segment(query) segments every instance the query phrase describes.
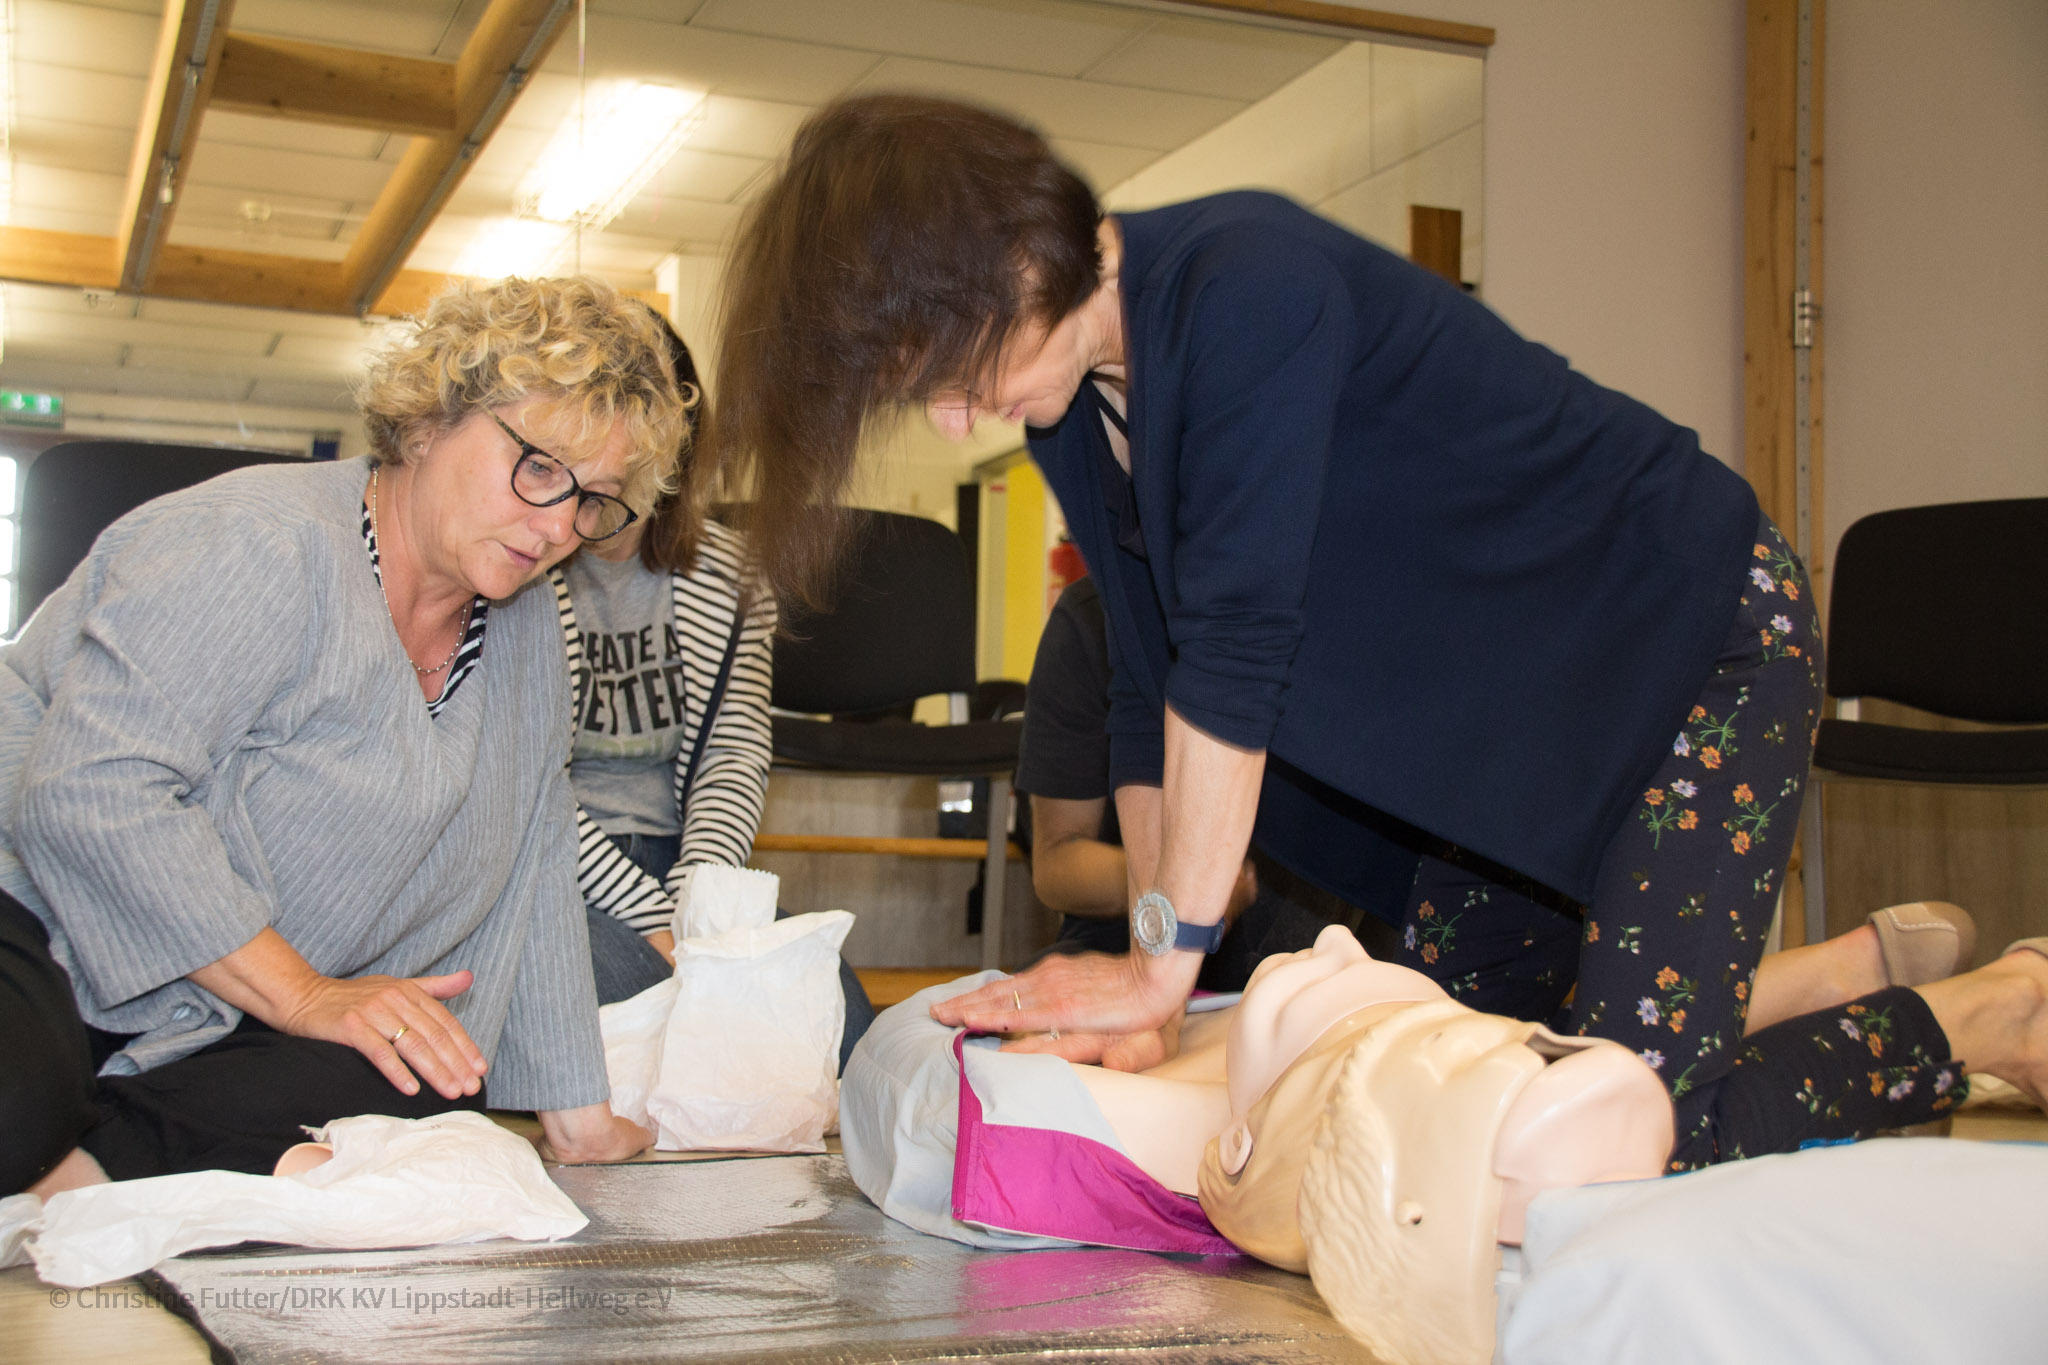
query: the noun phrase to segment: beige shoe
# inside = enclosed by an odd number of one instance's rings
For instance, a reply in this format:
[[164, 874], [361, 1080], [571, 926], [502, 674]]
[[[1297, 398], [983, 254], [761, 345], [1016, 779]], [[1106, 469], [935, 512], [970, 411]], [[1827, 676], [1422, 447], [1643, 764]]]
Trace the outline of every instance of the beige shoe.
[[2048, 958], [2048, 936], [2022, 939], [2015, 941], [2008, 946], [2000, 956], [2004, 956], [2021, 951], [2031, 951]]
[[1952, 904], [1940, 902], [1915, 902], [1880, 909], [1867, 918], [1876, 931], [1888, 986], [1916, 986], [1942, 980], [1968, 969], [1976, 945], [1976, 927], [1968, 912]]

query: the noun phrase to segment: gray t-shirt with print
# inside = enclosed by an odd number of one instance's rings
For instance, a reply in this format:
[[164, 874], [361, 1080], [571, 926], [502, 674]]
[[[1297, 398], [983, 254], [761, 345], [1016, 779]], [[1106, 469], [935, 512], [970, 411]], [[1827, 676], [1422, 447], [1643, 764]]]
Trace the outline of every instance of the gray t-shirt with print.
[[573, 685], [582, 702], [576, 720], [570, 773], [576, 797], [587, 813], [607, 832], [674, 836], [681, 831], [674, 790], [675, 768], [685, 727], [684, 660], [674, 627], [670, 578], [645, 569], [637, 555], [615, 564], [581, 552], [568, 563], [566, 577], [580, 632], [584, 664]]

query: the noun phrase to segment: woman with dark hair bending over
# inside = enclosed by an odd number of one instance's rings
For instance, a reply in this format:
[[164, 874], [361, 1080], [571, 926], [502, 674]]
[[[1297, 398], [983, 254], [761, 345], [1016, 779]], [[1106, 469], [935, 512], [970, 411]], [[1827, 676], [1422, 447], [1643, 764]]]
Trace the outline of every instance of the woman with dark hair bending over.
[[[1113, 652], [1112, 778], [1128, 856], [1133, 951], [1057, 959], [938, 1007], [944, 1023], [1046, 1034], [1026, 1045], [1133, 1069], [1161, 1057], [1237, 878], [1256, 819], [1262, 847], [1312, 881], [1402, 923], [1404, 956], [1470, 1006], [1622, 1042], [1659, 1072], [1679, 1106], [1675, 1169], [1922, 1121], [1955, 1105], [1967, 1066], [2048, 1090], [2048, 956], [2019, 950], [1972, 974], [1914, 988], [1887, 981], [1873, 929], [1788, 957], [1761, 1028], [1744, 1025], [1797, 818], [1820, 701], [1818, 624], [1804, 571], [1743, 480], [1700, 450], [1694, 433], [1578, 374], [1453, 286], [1278, 196], [1241, 192], [1110, 218], [1036, 133], [999, 115], [936, 100], [884, 96], [845, 100], [814, 117], [753, 209], [730, 276], [722, 401], [730, 474], [753, 487], [764, 562], [786, 591], [803, 592], [826, 569], [825, 508], [844, 489], [864, 422], [894, 405], [925, 404], [940, 429], [963, 434], [981, 414], [1020, 420], [1101, 590]], [[1400, 905], [1385, 904], [1385, 870], [1404, 841], [1426, 854]]]

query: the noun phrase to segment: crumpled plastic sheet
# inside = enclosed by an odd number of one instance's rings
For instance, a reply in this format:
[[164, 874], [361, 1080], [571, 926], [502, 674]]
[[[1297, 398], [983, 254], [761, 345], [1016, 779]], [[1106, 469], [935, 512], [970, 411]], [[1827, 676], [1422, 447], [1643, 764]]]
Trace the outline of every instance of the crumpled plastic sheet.
[[852, 1184], [841, 1158], [831, 1154], [649, 1166], [557, 1168], [551, 1174], [593, 1220], [577, 1237], [544, 1246], [497, 1246], [347, 1253], [270, 1250], [179, 1258], [159, 1266], [154, 1287], [213, 1340], [217, 1357], [253, 1365], [286, 1362], [638, 1361], [869, 1363], [1058, 1356], [1067, 1361], [1219, 1362], [1372, 1361], [1329, 1316], [1308, 1280], [1241, 1257], [1206, 1257], [1107, 1250], [984, 1252], [916, 1232], [883, 1216]]

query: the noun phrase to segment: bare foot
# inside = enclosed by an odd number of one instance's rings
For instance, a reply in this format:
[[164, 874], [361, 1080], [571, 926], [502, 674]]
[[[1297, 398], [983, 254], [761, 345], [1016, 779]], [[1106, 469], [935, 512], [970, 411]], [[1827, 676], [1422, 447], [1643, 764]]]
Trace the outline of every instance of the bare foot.
[[110, 1179], [96, 1160], [81, 1149], [74, 1149], [43, 1177], [28, 1187], [25, 1192], [46, 1200], [60, 1192], [95, 1185], [110, 1183]]
[[1951, 1056], [1963, 1062], [1968, 1071], [1989, 1073], [2016, 1086], [2038, 1105], [2048, 1109], [2048, 956], [2024, 949], [2010, 952], [1977, 971], [1915, 988], [1925, 999], [1948, 1038]]
[[1744, 1029], [1745, 1035], [1793, 1017], [1840, 1005], [1883, 988], [1887, 982], [1877, 931], [1867, 923], [1854, 930], [1823, 942], [1773, 954], [1762, 959], [1754, 980]]

